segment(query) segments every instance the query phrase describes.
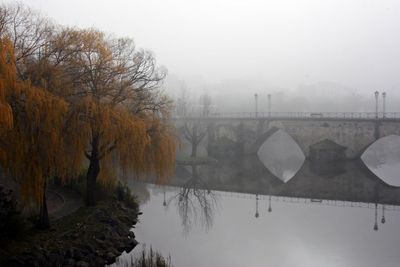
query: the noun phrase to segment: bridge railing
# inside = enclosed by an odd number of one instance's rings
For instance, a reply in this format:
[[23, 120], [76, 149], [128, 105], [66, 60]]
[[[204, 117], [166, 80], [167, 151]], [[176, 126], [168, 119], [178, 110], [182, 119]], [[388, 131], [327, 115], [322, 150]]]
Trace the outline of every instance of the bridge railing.
[[[377, 113], [373, 112], [270, 112], [272, 113], [264, 112], [228, 112], [226, 113], [213, 113], [206, 116], [209, 118], [270, 118], [268, 117], [275, 118], [333, 118], [356, 119], [400, 119], [400, 112], [381, 112]], [[199, 118], [199, 116], [189, 115], [184, 118]], [[177, 115], [176, 118], [180, 118]]]

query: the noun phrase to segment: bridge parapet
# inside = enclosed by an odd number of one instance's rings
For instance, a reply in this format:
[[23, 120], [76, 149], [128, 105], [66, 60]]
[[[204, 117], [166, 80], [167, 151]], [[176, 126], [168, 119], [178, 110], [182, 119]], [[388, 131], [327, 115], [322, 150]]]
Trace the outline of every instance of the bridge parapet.
[[400, 112], [382, 112], [378, 113], [372, 112], [273, 112], [269, 113], [267, 112], [229, 112], [227, 113], [214, 113], [210, 114], [206, 117], [202, 116], [191, 115], [187, 116], [175, 116], [174, 119], [275, 119], [273, 120], [282, 119], [286, 120], [293, 119], [309, 119], [313, 120], [330, 119], [334, 119], [341, 120], [345, 119], [354, 120], [400, 120]]

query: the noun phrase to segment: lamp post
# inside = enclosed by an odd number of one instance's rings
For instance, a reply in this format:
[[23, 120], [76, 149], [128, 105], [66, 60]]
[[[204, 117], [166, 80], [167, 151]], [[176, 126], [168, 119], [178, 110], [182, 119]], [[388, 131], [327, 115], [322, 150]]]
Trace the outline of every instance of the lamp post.
[[379, 92], [377, 91], [375, 91], [375, 117], [377, 120], [378, 116], [378, 102]]
[[271, 117], [271, 94], [268, 94], [268, 117]]
[[255, 116], [257, 119], [258, 115], [258, 95], [256, 92], [254, 96], [255, 98]]
[[385, 112], [386, 114], [386, 92], [384, 92], [382, 93], [383, 103], [383, 107], [382, 105], [383, 111], [383, 118], [387, 117], [386, 116]]

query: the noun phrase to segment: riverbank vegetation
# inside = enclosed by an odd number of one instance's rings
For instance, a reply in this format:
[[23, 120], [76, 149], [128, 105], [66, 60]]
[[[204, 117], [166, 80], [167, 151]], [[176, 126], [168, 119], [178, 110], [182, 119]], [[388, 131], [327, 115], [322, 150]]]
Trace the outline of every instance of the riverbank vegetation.
[[126, 267], [173, 267], [170, 256], [166, 258], [158, 251], [153, 250], [153, 248], [146, 249], [146, 246], [143, 246], [142, 250], [140, 253], [139, 257], [135, 258], [132, 258], [130, 264], [126, 264]]
[[[175, 164], [175, 140], [172, 127], [169, 123], [169, 113], [172, 103], [162, 92], [162, 83], [166, 75], [166, 70], [156, 64], [155, 58], [149, 51], [137, 49], [132, 39], [115, 37], [96, 29], [83, 29], [64, 27], [20, 4], [2, 4], [0, 8], [0, 218], [0, 265], [13, 266], [101, 266], [112, 263], [122, 251], [130, 251], [137, 243], [131, 230], [139, 214], [137, 202], [127, 187], [123, 185], [129, 178], [146, 178], [159, 183], [163, 182], [172, 174]], [[54, 203], [46, 201], [51, 191], [52, 198], [60, 198], [62, 215], [50, 225], [48, 204], [54, 207]], [[60, 187], [81, 193], [73, 196], [85, 199], [86, 207], [82, 207], [78, 200], [76, 205], [67, 205], [68, 199], [55, 189]]]
[[82, 207], [76, 211], [60, 219], [53, 222], [51, 229], [43, 230], [32, 228], [24, 232], [24, 235], [10, 239], [0, 247], [0, 266], [101, 266], [114, 263], [116, 259], [123, 251], [130, 252], [137, 244], [134, 234], [130, 229], [137, 223], [139, 213], [138, 206], [129, 208], [125, 205], [124, 201], [118, 201], [116, 199], [108, 201], [100, 201], [96, 207]]
[[45, 229], [50, 226], [46, 197], [46, 186], [56, 180], [64, 184], [69, 183], [78, 177], [82, 169], [86, 169], [85, 177], [86, 187], [85, 198], [87, 207], [97, 205], [96, 188], [99, 183], [105, 184], [118, 179], [122, 181], [128, 177], [154, 177], [157, 182], [162, 182], [173, 173], [175, 162], [175, 140], [169, 120], [169, 113], [172, 103], [162, 92], [161, 85], [166, 75], [166, 69], [157, 66], [155, 59], [149, 51], [137, 49], [131, 38], [119, 38], [96, 29], [81, 29], [62, 26], [20, 4], [3, 4], [0, 8], [0, 167], [3, 177], [12, 178], [18, 186], [16, 190], [26, 206], [36, 206], [39, 214], [38, 226]]

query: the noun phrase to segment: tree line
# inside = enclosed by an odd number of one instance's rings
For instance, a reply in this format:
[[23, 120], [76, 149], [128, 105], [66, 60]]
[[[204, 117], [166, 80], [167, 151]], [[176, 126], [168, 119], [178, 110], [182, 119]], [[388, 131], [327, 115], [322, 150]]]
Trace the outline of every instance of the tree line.
[[39, 208], [40, 225], [47, 228], [49, 224], [46, 202], [46, 187], [48, 182], [55, 177], [65, 182], [75, 179], [83, 168], [87, 168], [86, 177], [86, 205], [96, 205], [96, 183], [116, 179], [115, 172], [121, 177], [128, 173], [153, 175], [160, 183], [173, 173], [175, 158], [175, 138], [168, 120], [172, 102], [162, 93], [161, 84], [166, 75], [166, 70], [158, 66], [151, 52], [137, 48], [131, 38], [119, 38], [95, 29], [80, 29], [61, 26], [27, 7], [20, 4], [3, 4], [0, 9], [0, 171], [19, 182], [21, 196], [28, 201], [36, 203]]

